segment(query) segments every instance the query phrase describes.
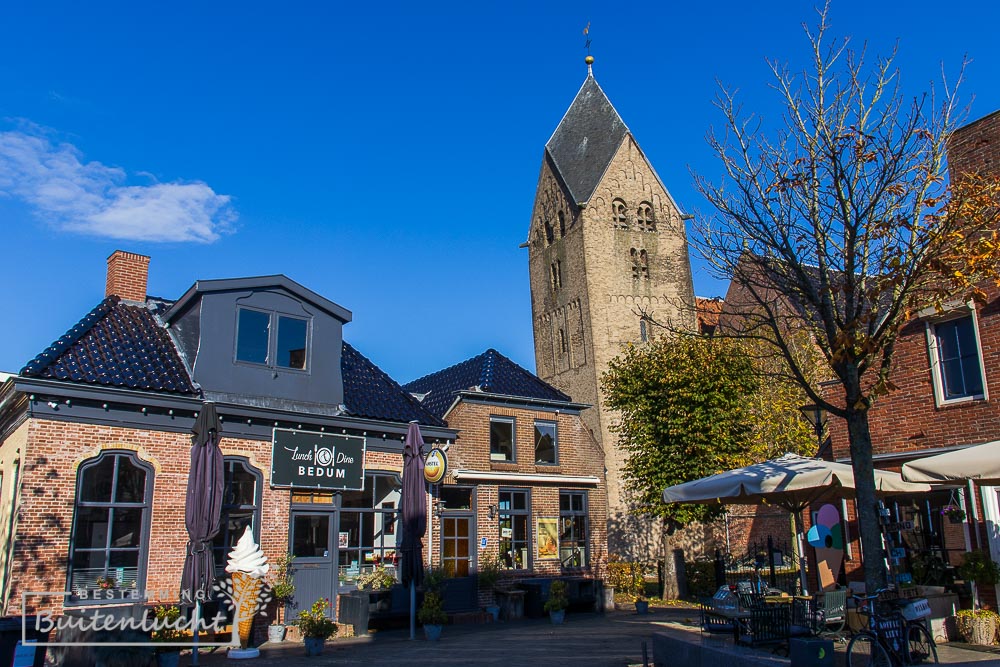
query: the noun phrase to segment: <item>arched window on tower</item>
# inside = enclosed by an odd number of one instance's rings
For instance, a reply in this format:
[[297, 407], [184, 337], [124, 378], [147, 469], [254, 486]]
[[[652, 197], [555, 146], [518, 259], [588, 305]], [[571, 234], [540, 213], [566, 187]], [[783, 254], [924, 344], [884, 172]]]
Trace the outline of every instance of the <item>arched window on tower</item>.
[[642, 318], [640, 321], [640, 342], [644, 343], [648, 342], [648, 331], [646, 319]]
[[641, 273], [640, 271], [639, 254], [636, 248], [631, 248], [629, 253], [631, 262], [632, 274], [632, 278], [635, 280], [639, 280]]
[[565, 217], [564, 213], [561, 209], [558, 213], [559, 233], [560, 237], [564, 237], [566, 232]]
[[647, 251], [643, 248], [639, 253], [640, 275], [642, 279], [647, 280], [649, 279], [648, 259]]
[[558, 333], [559, 341], [559, 351], [561, 355], [565, 355], [567, 351], [567, 342], [565, 333], [564, 329], [560, 328]]
[[561, 288], [562, 284], [561, 275], [561, 260], [557, 260], [550, 265], [551, 285], [553, 290], [557, 290]]
[[640, 231], [656, 231], [656, 224], [651, 204], [644, 201], [640, 203], [640, 204], [637, 210], [637, 223]]
[[554, 239], [554, 231], [553, 227], [551, 223], [548, 219], [545, 219], [544, 224], [545, 235], [547, 244], [553, 243]]
[[612, 216], [613, 224], [616, 228], [625, 229], [629, 229], [627, 208], [625, 203], [621, 198], [617, 198], [612, 201]]

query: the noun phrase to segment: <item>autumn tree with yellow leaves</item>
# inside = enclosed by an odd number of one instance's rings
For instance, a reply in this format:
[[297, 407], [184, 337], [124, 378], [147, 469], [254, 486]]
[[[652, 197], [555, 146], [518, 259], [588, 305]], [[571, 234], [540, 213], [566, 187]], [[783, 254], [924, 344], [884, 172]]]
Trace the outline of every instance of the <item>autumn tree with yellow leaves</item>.
[[[693, 234], [692, 244], [718, 275], [732, 280], [727, 334], [758, 342], [780, 355], [782, 372], [797, 383], [813, 403], [846, 421], [857, 488], [857, 505], [866, 581], [871, 590], [887, 584], [873, 473], [869, 410], [878, 397], [894, 389], [891, 381], [894, 350], [901, 327], [918, 312], [957, 300], [983, 298], [979, 285], [998, 278], [1000, 254], [997, 231], [998, 182], [969, 173], [949, 183], [946, 170], [947, 139], [965, 117], [956, 93], [962, 78], [912, 100], [903, 93], [893, 55], [868, 61], [864, 49], [852, 50], [848, 40], [828, 40], [827, 8], [822, 8], [817, 26], [805, 28], [812, 54], [808, 71], [797, 73], [778, 63], [770, 63], [772, 86], [781, 99], [784, 111], [777, 125], [744, 111], [734, 91], [722, 90], [716, 102], [725, 119], [725, 131], [710, 133], [709, 140], [725, 171], [719, 183], [698, 176], [698, 187], [717, 212]], [[823, 376], [836, 382], [836, 392], [823, 391], [803, 359], [800, 337], [807, 334], [821, 357]]]

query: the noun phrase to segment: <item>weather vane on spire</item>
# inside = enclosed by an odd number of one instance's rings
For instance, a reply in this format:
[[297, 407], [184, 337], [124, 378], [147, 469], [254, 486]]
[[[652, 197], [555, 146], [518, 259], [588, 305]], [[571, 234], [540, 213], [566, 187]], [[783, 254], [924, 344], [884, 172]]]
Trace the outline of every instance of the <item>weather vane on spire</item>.
[[588, 67], [588, 72], [590, 72], [594, 59], [590, 52], [591, 43], [591, 39], [589, 37], [590, 24], [589, 20], [586, 26], [583, 31], [583, 35], [586, 37], [585, 46], [587, 51], [587, 55], [585, 61]]

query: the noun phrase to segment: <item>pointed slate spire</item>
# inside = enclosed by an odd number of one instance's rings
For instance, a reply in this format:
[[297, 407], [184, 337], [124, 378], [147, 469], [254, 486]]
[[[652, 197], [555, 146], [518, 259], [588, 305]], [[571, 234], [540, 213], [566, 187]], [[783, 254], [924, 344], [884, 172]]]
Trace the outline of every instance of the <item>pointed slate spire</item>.
[[615, 154], [629, 130], [594, 77], [592, 71], [593, 57], [587, 56], [588, 75], [572, 103], [546, 145], [546, 150], [576, 203], [583, 204], [588, 203]]

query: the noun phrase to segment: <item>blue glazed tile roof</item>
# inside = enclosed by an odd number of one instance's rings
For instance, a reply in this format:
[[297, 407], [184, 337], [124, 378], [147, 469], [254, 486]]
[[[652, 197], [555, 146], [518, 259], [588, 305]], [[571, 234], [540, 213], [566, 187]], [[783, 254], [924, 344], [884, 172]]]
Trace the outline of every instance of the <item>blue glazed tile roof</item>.
[[169, 336], [146, 307], [122, 303], [116, 296], [105, 299], [65, 334], [26, 365], [20, 372], [22, 376], [43, 378], [140, 390], [192, 395], [198, 394]]
[[484, 353], [448, 368], [415, 380], [403, 386], [406, 391], [426, 395], [420, 405], [437, 417], [442, 417], [451, 405], [457, 392], [477, 388], [483, 392], [527, 399], [535, 399], [547, 401], [571, 402], [571, 398], [493, 349], [489, 349]]
[[[157, 320], [152, 311], [163, 310], [165, 303], [152, 299], [147, 307], [122, 303], [117, 297], [108, 297], [59, 339], [28, 363], [19, 373], [23, 376], [129, 389], [195, 395], [200, 393], [191, 380], [171, 338]], [[348, 344], [344, 343], [341, 364], [344, 387], [344, 402], [352, 416], [395, 422], [416, 420], [425, 425], [444, 426], [443, 421], [426, 410], [382, 370]]]
[[354, 416], [379, 420], [408, 422], [414, 420], [424, 425], [445, 426], [444, 422], [437, 416], [427, 410], [414, 398], [382, 370], [349, 344], [344, 341], [341, 364], [344, 387], [344, 400], [350, 414]]

